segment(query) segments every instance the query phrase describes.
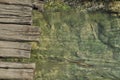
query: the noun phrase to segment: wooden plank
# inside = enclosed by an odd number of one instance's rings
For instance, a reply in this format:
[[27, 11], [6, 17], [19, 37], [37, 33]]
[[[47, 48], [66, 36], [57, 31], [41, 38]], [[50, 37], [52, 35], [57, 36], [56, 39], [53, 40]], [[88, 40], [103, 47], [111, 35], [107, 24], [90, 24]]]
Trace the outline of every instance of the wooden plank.
[[6, 62], [0, 62], [0, 68], [9, 69], [35, 69], [35, 63], [25, 64], [27, 63], [18, 63]]
[[30, 51], [23, 50], [15, 49], [0, 49], [1, 50], [0, 53], [0, 57], [21, 57], [19, 58], [23, 57], [26, 58], [30, 58]]
[[28, 50], [28, 51], [31, 50], [31, 45], [28, 43], [16, 42], [3, 41], [0, 41], [0, 48], [13, 49]]
[[11, 41], [39, 41], [39, 34], [40, 36], [39, 28], [37, 27], [30, 26], [26, 25], [22, 25], [8, 24], [0, 24], [0, 40]]
[[29, 43], [15, 42], [1, 41], [0, 42], [0, 57], [19, 57], [30, 58], [31, 46]]
[[19, 80], [17, 79], [22, 80], [33, 80], [34, 73], [35, 65], [34, 63], [30, 64], [27, 64], [23, 63], [25, 64], [19, 63], [12, 63], [4, 62], [0, 62], [0, 73], [3, 73], [1, 74], [0, 75], [0, 79], [6, 79], [4, 80], [9, 79], [13, 79], [11, 80], [15, 79]]
[[0, 0], [0, 4], [4, 4], [15, 5], [19, 5], [28, 6], [32, 6], [32, 1], [30, 0]]
[[5, 80], [7, 79], [12, 80], [14, 79], [17, 80], [15, 79], [20, 80], [33, 80], [33, 76], [35, 76], [33, 74], [34, 70], [32, 69], [0, 69], [0, 73], [3, 73], [1, 74], [0, 75], [0, 79], [4, 79]]
[[32, 24], [32, 17], [31, 19], [32, 13], [32, 7], [24, 6], [20, 5], [22, 6], [16, 5], [10, 5], [4, 4], [0, 4], [0, 23], [4, 23], [15, 24]]

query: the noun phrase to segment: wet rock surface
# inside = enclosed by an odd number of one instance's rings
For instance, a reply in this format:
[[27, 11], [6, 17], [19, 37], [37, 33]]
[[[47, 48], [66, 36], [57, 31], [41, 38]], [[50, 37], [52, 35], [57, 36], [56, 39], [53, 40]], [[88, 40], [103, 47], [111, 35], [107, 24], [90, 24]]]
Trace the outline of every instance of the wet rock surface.
[[[83, 7], [83, 10], [80, 9], [79, 11], [73, 10], [65, 12], [49, 12], [44, 14], [44, 16], [40, 13], [35, 11], [34, 14], [34, 25], [39, 25], [42, 31], [41, 38], [41, 43], [37, 49], [33, 51], [37, 53], [36, 59], [39, 59], [37, 67], [38, 68], [36, 79], [37, 80], [48, 80], [46, 79], [53, 80], [119, 80], [120, 78], [119, 76], [120, 72], [120, 22], [120, 18], [117, 16], [112, 15], [102, 11], [87, 11], [88, 8]], [[111, 8], [109, 10], [113, 12], [118, 11], [119, 8], [115, 10]], [[45, 20], [44, 18], [45, 15]]]

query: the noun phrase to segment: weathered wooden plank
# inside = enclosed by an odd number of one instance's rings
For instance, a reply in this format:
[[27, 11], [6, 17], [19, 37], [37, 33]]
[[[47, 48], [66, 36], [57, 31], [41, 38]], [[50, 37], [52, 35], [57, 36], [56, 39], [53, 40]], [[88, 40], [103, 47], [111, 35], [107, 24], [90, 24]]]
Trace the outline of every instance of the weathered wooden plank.
[[39, 36], [40, 34], [39, 29], [40, 28], [31, 26], [25, 25], [21, 25], [7, 24], [0, 24], [0, 40], [15, 41], [39, 41]]
[[0, 62], [0, 73], [3, 73], [1, 74], [0, 75], [0, 79], [6, 79], [4, 80], [9, 79], [13, 79], [26, 80], [33, 80], [34, 72], [35, 68], [35, 64], [33, 63], [29, 64], [21, 63], [14, 63], [4, 62]]
[[31, 16], [31, 14], [32, 8], [30, 7], [25, 6], [13, 5], [0, 4], [0, 13], [1, 15], [4, 14], [17, 15], [21, 16], [20, 15], [22, 16], [25, 15], [27, 16]]
[[24, 6], [20, 5], [22, 6], [18, 5], [12, 5], [0, 4], [0, 23], [4, 23], [17, 24], [31, 24], [32, 22], [32, 17], [31, 19], [32, 13], [32, 7]]
[[20, 57], [30, 58], [30, 51], [23, 50], [15, 49], [0, 49], [0, 57], [19, 57], [22, 58]]
[[9, 79], [16, 79], [19, 80], [17, 79], [22, 80], [33, 80], [34, 73], [35, 67], [35, 63], [26, 64], [24, 63], [19, 63], [5, 62], [0, 62], [0, 73], [3, 73], [1, 74], [0, 75], [0, 79], [6, 79], [4, 80]]
[[28, 6], [32, 6], [32, 1], [30, 0], [0, 0], [0, 4], [7, 4], [12, 5], [10, 4], [15, 5], [21, 5]]
[[0, 57], [19, 57], [30, 58], [31, 46], [29, 43], [15, 42], [1, 41], [0, 42]]
[[32, 69], [0, 69], [0, 73], [3, 73], [1, 74], [0, 75], [0, 79], [9, 80], [7, 79], [11, 80], [15, 80], [13, 79], [18, 80], [33, 80], [34, 72], [34, 70]]
[[28, 50], [28, 51], [31, 50], [31, 45], [28, 43], [16, 42], [3, 41], [0, 41], [0, 48], [13, 49]]
[[35, 63], [25, 64], [27, 63], [18, 63], [6, 62], [0, 62], [0, 68], [7, 69], [35, 69]]

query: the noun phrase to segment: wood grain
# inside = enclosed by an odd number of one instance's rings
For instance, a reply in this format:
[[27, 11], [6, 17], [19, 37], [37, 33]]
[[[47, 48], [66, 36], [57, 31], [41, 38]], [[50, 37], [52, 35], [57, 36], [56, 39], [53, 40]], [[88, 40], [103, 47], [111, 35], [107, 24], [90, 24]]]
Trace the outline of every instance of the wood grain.
[[4, 80], [8, 79], [12, 79], [13, 80], [13, 79], [22, 80], [33, 80], [35, 67], [35, 63], [26, 64], [24, 63], [16, 63], [4, 62], [0, 62], [0, 73], [3, 73], [1, 74], [0, 75], [0, 79], [6, 79]]
[[[4, 1], [1, 0], [0, 1], [0, 23], [4, 23], [7, 24], [5, 23], [10, 24], [27, 24], [31, 25], [32, 23], [32, 17], [31, 19], [32, 13], [32, 7], [21, 5], [13, 5], [15, 4], [11, 5], [5, 4], [1, 4], [1, 2], [3, 2], [5, 1], [3, 0]], [[11, 1], [13, 0], [5, 0], [6, 1], [13, 3]], [[21, 1], [19, 0], [19, 2], [23, 2]], [[24, 3], [24, 0], [23, 1]]]
[[[27, 42], [37, 41], [38, 43], [39, 39], [39, 34], [40, 36], [39, 28], [31, 26], [32, 24], [32, 0], [0, 0], [0, 58], [3, 57], [5, 57], [6, 60], [9, 57], [15, 58], [13, 57], [22, 58], [30, 58], [31, 49], [31, 45]], [[23, 63], [19, 63], [5, 62], [0, 62], [0, 80], [33, 80], [34, 75], [35, 65], [34, 63], [27, 64]]]
[[4, 4], [15, 5], [19, 5], [28, 6], [32, 6], [32, 1], [30, 0], [0, 0], [0, 4]]
[[22, 25], [8, 24], [0, 24], [0, 40], [11, 41], [21, 41], [19, 42], [24, 41], [24, 42], [27, 41], [29, 42], [30, 41], [39, 41], [39, 34], [40, 36], [39, 28], [37, 27], [30, 26], [26, 25]]
[[33, 74], [34, 70], [32, 69], [0, 69], [0, 73], [3, 73], [1, 74], [0, 75], [0, 79], [2, 80], [2, 79], [6, 80], [10, 79], [8, 80], [33, 80]]
[[25, 64], [27, 63], [18, 63], [6, 62], [0, 62], [0, 68], [9, 69], [35, 69], [35, 63]]
[[26, 58], [30, 58], [31, 49], [31, 45], [29, 43], [15, 42], [1, 41], [0, 42], [0, 57], [17, 57], [22, 58], [22, 57]]

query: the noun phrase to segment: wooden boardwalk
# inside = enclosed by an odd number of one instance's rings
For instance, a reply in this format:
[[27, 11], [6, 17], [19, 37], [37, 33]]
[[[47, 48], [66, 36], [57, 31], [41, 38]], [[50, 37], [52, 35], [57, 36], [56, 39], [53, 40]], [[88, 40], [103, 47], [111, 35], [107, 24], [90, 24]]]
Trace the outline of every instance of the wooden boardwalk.
[[[6, 59], [11, 57], [12, 58], [30, 58], [31, 48], [31, 46], [29, 42], [35, 42], [39, 41], [39, 37], [40, 33], [38, 28], [33, 26], [32, 25], [32, 4], [31, 0], [0, 0], [0, 58], [4, 58]], [[1, 62], [0, 60], [0, 80], [4, 79], [4, 80], [8, 79], [6, 80], [33, 80], [35, 67], [35, 63], [29, 63], [31, 64], [26, 63], [22, 63], [8, 62]]]

